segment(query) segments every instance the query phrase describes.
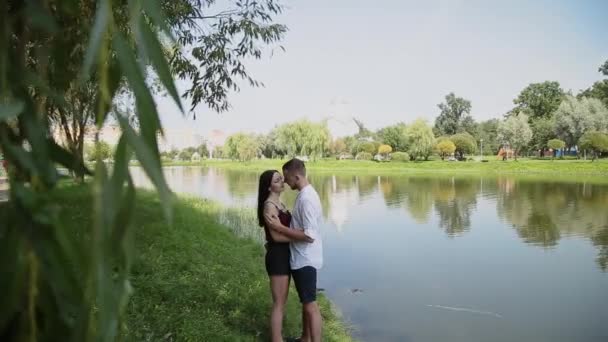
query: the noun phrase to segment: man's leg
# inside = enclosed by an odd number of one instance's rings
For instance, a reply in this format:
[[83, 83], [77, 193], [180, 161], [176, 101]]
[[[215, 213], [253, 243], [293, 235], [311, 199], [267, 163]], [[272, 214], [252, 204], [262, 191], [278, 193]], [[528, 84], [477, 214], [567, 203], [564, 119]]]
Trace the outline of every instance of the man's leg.
[[313, 341], [320, 341], [320, 328], [321, 318], [316, 301], [316, 283], [317, 273], [315, 268], [308, 266], [303, 268], [291, 271], [302, 306], [302, 341], [306, 342]]
[[316, 301], [305, 304], [303, 306], [305, 313], [306, 318], [309, 328], [309, 332], [311, 337], [310, 342], [320, 342], [322, 334], [322, 319], [318, 305]]
[[305, 309], [303, 304], [302, 307], [302, 330], [301, 341], [304, 342], [310, 342], [311, 338], [310, 328]]

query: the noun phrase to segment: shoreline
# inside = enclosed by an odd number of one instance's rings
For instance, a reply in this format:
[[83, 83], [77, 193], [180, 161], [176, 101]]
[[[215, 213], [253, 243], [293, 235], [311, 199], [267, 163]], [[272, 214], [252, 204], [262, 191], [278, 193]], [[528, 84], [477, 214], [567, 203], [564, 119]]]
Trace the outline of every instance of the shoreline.
[[[421, 173], [451, 175], [514, 175], [531, 174], [557, 176], [608, 176], [608, 160], [600, 160], [595, 162], [579, 160], [526, 160], [516, 161], [494, 161], [482, 162], [476, 161], [460, 162], [434, 161], [418, 162], [382, 162], [346, 160], [342, 161], [331, 160], [311, 161], [307, 162], [307, 169], [318, 173], [341, 172], [354, 172], [364, 174], [372, 173], [380, 175], [405, 174], [417, 174]], [[191, 166], [214, 167], [232, 170], [261, 171], [267, 169], [279, 169], [286, 160], [274, 159], [267, 159], [248, 162], [241, 162], [222, 160], [206, 160], [198, 162], [174, 162], [162, 164], [164, 166]]]

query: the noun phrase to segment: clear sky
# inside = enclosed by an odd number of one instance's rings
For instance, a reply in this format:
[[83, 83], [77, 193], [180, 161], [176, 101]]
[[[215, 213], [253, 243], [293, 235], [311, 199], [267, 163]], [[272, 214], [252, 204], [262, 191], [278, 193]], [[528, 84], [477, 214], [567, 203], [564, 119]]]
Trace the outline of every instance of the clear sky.
[[[255, 78], [265, 84], [265, 88], [253, 88], [243, 85], [240, 93], [233, 93], [230, 98], [232, 109], [219, 115], [202, 105], [197, 109], [197, 120], [183, 119], [168, 98], [157, 99], [166, 127], [189, 127], [204, 134], [213, 129], [220, 129], [228, 133], [240, 131], [268, 132], [274, 125], [305, 117], [315, 121], [332, 115], [344, 120], [352, 116], [359, 118], [370, 128], [375, 129], [401, 121], [410, 122], [419, 116], [433, 122], [438, 113], [437, 106], [450, 91], [472, 102], [472, 115], [477, 120], [499, 117], [513, 106], [512, 100], [529, 83], [556, 79], [565, 90], [578, 92], [602, 77], [596, 70], [608, 57], [608, 1], [600, 0], [471, 1], [445, 0], [416, 1], [396, 0], [284, 0], [287, 10], [277, 20], [287, 25], [289, 30], [282, 44], [287, 49], [249, 63], [249, 70]], [[336, 135], [349, 134], [349, 128], [333, 124], [332, 129]]]

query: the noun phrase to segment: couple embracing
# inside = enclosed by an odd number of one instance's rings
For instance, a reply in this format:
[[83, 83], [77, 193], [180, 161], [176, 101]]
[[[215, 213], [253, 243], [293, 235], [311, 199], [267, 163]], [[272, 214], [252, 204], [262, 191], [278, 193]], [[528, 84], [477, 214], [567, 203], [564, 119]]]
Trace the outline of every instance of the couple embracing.
[[[322, 209], [320, 200], [316, 191], [308, 181], [304, 162], [298, 159], [292, 159], [283, 165], [282, 174], [275, 170], [265, 171], [260, 177], [258, 197], [258, 218], [260, 226], [264, 227], [266, 238], [266, 269], [269, 276], [273, 303], [270, 323], [272, 342], [283, 341], [282, 332], [282, 322], [289, 289], [290, 279], [293, 278], [302, 307], [302, 317], [303, 327], [302, 336], [294, 341], [315, 342], [321, 340], [322, 319], [316, 299], [317, 281], [317, 270], [322, 267], [323, 257], [320, 227], [322, 220]], [[280, 196], [284, 189], [284, 184], [299, 192], [292, 213], [280, 202]]]

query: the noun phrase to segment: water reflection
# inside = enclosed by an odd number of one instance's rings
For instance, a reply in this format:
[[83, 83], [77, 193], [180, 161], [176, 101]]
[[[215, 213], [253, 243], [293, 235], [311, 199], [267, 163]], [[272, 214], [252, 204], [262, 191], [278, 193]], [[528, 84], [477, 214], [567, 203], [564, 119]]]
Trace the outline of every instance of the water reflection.
[[[320, 195], [326, 221], [333, 224], [340, 233], [347, 225], [355, 207], [364, 208], [376, 198], [380, 198], [386, 211], [402, 210], [418, 224], [428, 224], [433, 219], [437, 219], [437, 225], [450, 239], [465, 235], [471, 230], [473, 214], [477, 211], [478, 202], [483, 199], [489, 203], [495, 203], [496, 217], [494, 224], [505, 222], [514, 229], [518, 237], [525, 243], [543, 248], [555, 248], [564, 237], [584, 237], [597, 249], [597, 264], [605, 272], [608, 268], [608, 186], [581, 182], [570, 183], [512, 177], [462, 177], [390, 176], [312, 174], [308, 177]], [[175, 191], [212, 198], [226, 205], [255, 207], [258, 174], [254, 172], [196, 168], [166, 168], [165, 172], [170, 185]], [[150, 186], [140, 169], [134, 169], [134, 177], [138, 186]], [[292, 207], [296, 195], [294, 191], [286, 191], [284, 201]], [[378, 220], [382, 220], [383, 212], [377, 212]]]

